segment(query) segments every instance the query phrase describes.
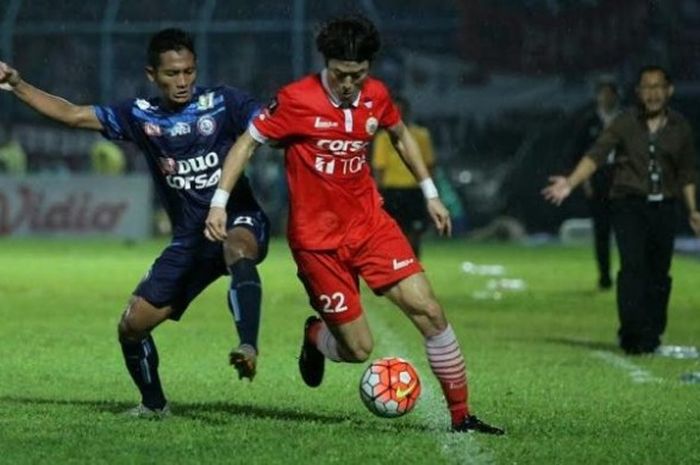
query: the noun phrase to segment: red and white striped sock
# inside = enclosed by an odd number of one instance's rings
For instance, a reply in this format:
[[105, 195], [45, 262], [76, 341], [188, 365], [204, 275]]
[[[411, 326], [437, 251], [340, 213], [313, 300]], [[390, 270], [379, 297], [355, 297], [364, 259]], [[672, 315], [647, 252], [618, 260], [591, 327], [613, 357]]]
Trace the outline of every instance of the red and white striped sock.
[[338, 362], [343, 361], [338, 351], [338, 343], [324, 322], [320, 321], [312, 326], [309, 330], [309, 336], [311, 341], [314, 342], [318, 350], [327, 358], [333, 361]]
[[439, 381], [450, 412], [453, 425], [461, 423], [469, 413], [468, 402], [468, 389], [465, 362], [460, 349], [459, 344], [450, 325], [442, 333], [425, 339], [426, 352], [431, 369]]

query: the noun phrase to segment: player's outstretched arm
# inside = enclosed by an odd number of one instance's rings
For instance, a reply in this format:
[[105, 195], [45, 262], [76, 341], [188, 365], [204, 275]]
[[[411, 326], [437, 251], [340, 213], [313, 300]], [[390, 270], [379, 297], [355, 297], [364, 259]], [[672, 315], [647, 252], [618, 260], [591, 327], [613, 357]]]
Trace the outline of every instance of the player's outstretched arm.
[[568, 177], [560, 176], [552, 176], [549, 178], [550, 184], [541, 191], [545, 199], [558, 206], [564, 201], [577, 186], [589, 178], [596, 170], [597, 166], [593, 159], [587, 156], [584, 156], [573, 171]]
[[226, 239], [226, 207], [230, 194], [241, 175], [248, 161], [260, 143], [253, 138], [247, 130], [237, 140], [228, 153], [225, 160], [220, 181], [217, 189], [210, 203], [210, 210], [205, 223], [205, 236], [212, 241], [222, 241]]
[[423, 160], [421, 153], [420, 148], [403, 121], [398, 121], [400, 122], [388, 129], [389, 134], [393, 145], [405, 164], [420, 184], [426, 199], [428, 212], [435, 225], [438, 232], [442, 235], [450, 236], [452, 228], [451, 220], [449, 212], [439, 198], [438, 192], [430, 176], [429, 170]]
[[47, 93], [29, 84], [22, 79], [18, 71], [0, 60], [0, 88], [14, 93], [18, 98], [37, 111], [52, 119], [73, 127], [96, 130], [103, 130], [102, 125], [96, 116], [92, 106], [83, 106], [75, 105], [62, 98]]

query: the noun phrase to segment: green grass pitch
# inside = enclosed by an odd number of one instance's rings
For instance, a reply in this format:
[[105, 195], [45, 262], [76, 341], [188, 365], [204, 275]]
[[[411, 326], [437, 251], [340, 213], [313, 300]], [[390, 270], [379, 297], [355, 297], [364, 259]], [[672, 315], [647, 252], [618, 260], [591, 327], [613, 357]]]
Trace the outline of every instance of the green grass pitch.
[[[357, 384], [364, 365], [330, 364], [322, 387], [312, 390], [302, 384], [295, 365], [303, 321], [310, 312], [285, 243], [277, 239], [261, 269], [264, 288], [264, 308], [258, 378], [252, 383], [238, 381], [227, 364], [227, 355], [236, 340], [225, 300], [226, 280], [220, 280], [195, 301], [180, 323], [164, 323], [154, 334], [161, 358], [161, 377], [176, 416], [164, 421], [131, 420], [119, 414], [139, 400], [123, 365], [116, 339], [116, 324], [128, 295], [165, 243], [154, 241], [129, 246], [104, 241], [0, 241], [0, 464], [70, 463], [257, 464], [297, 463], [388, 464], [496, 463], [541, 464], [662, 464], [700, 463], [700, 385], [680, 383], [681, 373], [700, 370], [700, 361], [654, 357], [626, 358], [613, 346], [616, 324], [613, 294], [594, 291], [594, 267], [590, 248], [483, 246], [456, 241], [427, 243], [424, 262], [434, 287], [460, 339], [469, 367], [472, 409], [484, 419], [507, 428], [507, 437], [450, 435], [439, 389], [425, 362], [420, 338], [405, 318], [386, 301], [364, 290], [364, 302], [377, 340], [373, 357], [396, 355], [413, 360], [422, 378], [425, 391], [415, 410], [404, 418], [389, 420], [373, 417], [360, 403]], [[697, 291], [700, 262], [677, 256], [674, 263], [674, 285], [666, 343], [697, 346], [700, 333], [700, 295]], [[486, 288], [489, 277], [464, 274], [459, 265], [464, 261], [506, 266], [506, 277], [526, 280], [525, 291], [505, 293], [501, 300], [476, 300], [472, 293]]]

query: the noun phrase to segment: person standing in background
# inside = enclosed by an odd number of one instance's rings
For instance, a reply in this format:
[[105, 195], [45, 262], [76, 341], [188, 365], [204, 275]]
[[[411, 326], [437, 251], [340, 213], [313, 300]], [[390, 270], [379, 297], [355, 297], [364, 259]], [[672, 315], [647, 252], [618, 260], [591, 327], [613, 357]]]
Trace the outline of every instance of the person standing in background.
[[591, 176], [599, 167], [604, 166], [611, 150], [616, 150], [616, 161], [611, 190], [613, 227], [619, 252], [621, 264], [617, 279], [617, 303], [620, 324], [618, 334], [620, 347], [629, 355], [652, 353], [659, 347], [667, 322], [667, 310], [672, 284], [670, 270], [675, 232], [676, 200], [683, 198], [687, 207], [689, 224], [696, 235], [700, 236], [700, 216], [696, 204], [696, 156], [693, 131], [686, 118], [668, 107], [674, 88], [669, 73], [660, 66], [647, 66], [640, 71], [637, 86], [638, 106], [618, 116], [586, 153], [570, 176], [550, 176], [550, 184], [542, 192], [545, 198], [558, 206], [570, 195], [573, 189]]
[[[395, 219], [406, 236], [416, 256], [420, 257], [421, 238], [427, 229], [429, 219], [422, 191], [414, 176], [406, 166], [394, 147], [387, 131], [383, 130], [377, 134], [373, 144], [372, 165], [384, 202], [384, 209]], [[394, 100], [410, 132], [418, 144], [426, 166], [432, 176], [435, 162], [432, 141], [429, 130], [412, 122], [410, 103], [405, 97], [397, 96]]]
[[8, 124], [4, 127], [0, 124], [0, 174], [17, 175], [24, 175], [27, 171], [27, 159], [26, 154], [18, 140], [12, 137], [12, 131], [10, 125]]
[[[594, 249], [598, 270], [598, 286], [602, 291], [612, 288], [612, 282], [610, 270], [611, 238], [612, 231], [611, 222], [611, 206], [609, 194], [612, 182], [615, 158], [614, 148], [608, 154], [604, 164], [587, 180], [583, 184], [584, 193], [587, 198], [593, 225], [594, 235]], [[595, 92], [595, 99], [592, 106], [585, 113], [577, 126], [574, 141], [574, 160], [577, 164], [583, 155], [595, 142], [600, 135], [614, 120], [620, 113], [620, 99], [618, 87], [612, 79], [602, 78], [596, 83]]]

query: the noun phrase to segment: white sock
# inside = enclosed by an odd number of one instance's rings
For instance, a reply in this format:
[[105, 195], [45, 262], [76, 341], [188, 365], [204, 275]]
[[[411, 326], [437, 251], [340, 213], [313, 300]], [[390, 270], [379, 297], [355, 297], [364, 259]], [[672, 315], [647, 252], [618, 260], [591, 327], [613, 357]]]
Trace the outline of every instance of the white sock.
[[317, 341], [316, 345], [319, 351], [327, 358], [333, 361], [338, 362], [342, 361], [338, 351], [338, 343], [324, 322], [320, 322], [321, 326], [317, 334]]
[[440, 334], [425, 339], [425, 345], [429, 363], [433, 372], [441, 383], [446, 383], [452, 386], [460, 386], [466, 384], [466, 366], [457, 340], [452, 328], [449, 324], [446, 329]]

